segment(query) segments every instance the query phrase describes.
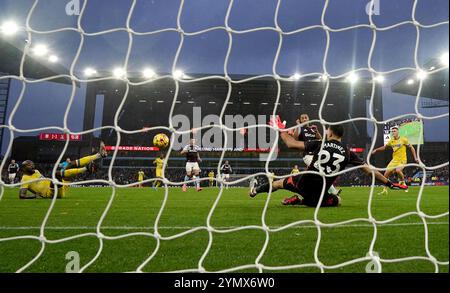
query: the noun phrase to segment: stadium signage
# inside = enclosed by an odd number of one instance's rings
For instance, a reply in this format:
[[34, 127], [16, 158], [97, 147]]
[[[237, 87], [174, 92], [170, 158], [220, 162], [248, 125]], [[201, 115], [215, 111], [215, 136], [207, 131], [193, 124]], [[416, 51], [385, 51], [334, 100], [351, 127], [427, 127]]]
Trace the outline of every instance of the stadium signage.
[[[230, 152], [250, 152], [263, 153], [267, 153], [271, 151], [271, 149], [251, 148], [201, 148], [202, 151], [213, 152], [221, 152], [225, 151]], [[126, 151], [147, 152], [151, 152], [160, 151], [160, 149], [156, 147], [142, 146], [119, 146], [117, 151]], [[109, 151], [114, 151], [116, 148], [116, 146], [106, 146], [106, 150]], [[276, 148], [276, 152], [280, 151]]]
[[363, 148], [350, 148], [351, 151], [355, 153], [364, 153], [365, 149]]
[[407, 118], [402, 120], [390, 121], [384, 125], [384, 142], [385, 146], [390, 140], [391, 138], [391, 131], [394, 126], [399, 128], [399, 132], [401, 137], [407, 137], [410, 143], [414, 145], [424, 144], [423, 125], [423, 120], [416, 118]]
[[42, 133], [39, 135], [39, 139], [42, 141], [68, 141], [66, 140], [75, 141], [80, 141], [82, 140], [82, 136], [80, 135], [71, 134], [67, 134], [47, 133]]
[[[159, 151], [160, 149], [156, 147], [140, 146], [121, 146], [117, 147], [118, 151], [129, 151], [144, 152], [148, 152]], [[108, 151], [112, 151], [116, 150], [116, 146], [106, 146], [106, 150]]]
[[[175, 133], [175, 138], [172, 142], [172, 150], [179, 151], [190, 142], [191, 133], [186, 133], [193, 129], [192, 135], [198, 145], [204, 148], [215, 149], [227, 148], [225, 149], [239, 149], [243, 152], [245, 149], [264, 150], [270, 150], [277, 141], [277, 133], [266, 126], [269, 119], [269, 115], [248, 115], [244, 116], [240, 115], [225, 115], [221, 117], [217, 115], [202, 115], [202, 107], [193, 107], [192, 114], [193, 120], [186, 115], [182, 114], [177, 115], [172, 118], [172, 124], [176, 130], [185, 133]], [[276, 160], [276, 153], [270, 156], [266, 152], [260, 151], [260, 161]], [[228, 130], [224, 133], [224, 127]]]

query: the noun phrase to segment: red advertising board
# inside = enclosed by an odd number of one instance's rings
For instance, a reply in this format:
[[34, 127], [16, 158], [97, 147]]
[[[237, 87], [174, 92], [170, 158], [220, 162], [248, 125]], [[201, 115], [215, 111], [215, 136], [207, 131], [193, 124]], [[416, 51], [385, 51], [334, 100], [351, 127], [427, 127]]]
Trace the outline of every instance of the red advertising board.
[[69, 134], [48, 133], [47, 133], [42, 133], [39, 135], [39, 139], [43, 141], [65, 141], [69, 138], [70, 141], [80, 141], [82, 140], [82, 136], [81, 135]]

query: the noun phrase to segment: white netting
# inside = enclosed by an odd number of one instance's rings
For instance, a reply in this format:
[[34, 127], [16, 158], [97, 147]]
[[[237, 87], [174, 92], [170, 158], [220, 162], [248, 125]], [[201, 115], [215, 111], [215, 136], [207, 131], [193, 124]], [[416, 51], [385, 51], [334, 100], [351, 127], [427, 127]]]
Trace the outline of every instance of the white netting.
[[[276, 70], [284, 37], [315, 29], [322, 29], [326, 35], [326, 48], [323, 60], [323, 72], [304, 73], [301, 77], [311, 76], [315, 77], [326, 76], [326, 88], [320, 107], [319, 116], [321, 125], [338, 123], [331, 123], [323, 119], [322, 113], [329, 87], [330, 81], [347, 77], [350, 72], [337, 76], [330, 75], [327, 69], [327, 61], [331, 40], [330, 33], [347, 31], [363, 28], [369, 28], [373, 34], [367, 68], [357, 68], [354, 72], [369, 71], [374, 79], [381, 74], [389, 74], [403, 71], [408, 72], [418, 72], [422, 70], [418, 60], [418, 53], [421, 30], [448, 25], [448, 21], [425, 25], [416, 20], [416, 10], [419, 0], [415, 0], [410, 20], [394, 24], [387, 27], [378, 27], [369, 14], [369, 24], [362, 24], [335, 29], [327, 25], [325, 20], [330, 0], [325, 1], [320, 25], [304, 27], [291, 31], [283, 31], [279, 24], [279, 12], [282, 1], [277, 1], [273, 27], [262, 27], [239, 31], [229, 26], [229, 19], [235, 1], [230, 0], [224, 26], [212, 27], [200, 31], [186, 32], [180, 24], [185, 1], [181, 0], [177, 18], [177, 27], [145, 32], [136, 32], [130, 25], [137, 1], [133, 0], [127, 19], [126, 27], [122, 27], [93, 33], [86, 33], [81, 24], [88, 0], [83, 2], [77, 28], [68, 27], [47, 31], [34, 30], [29, 23], [40, 0], [35, 0], [27, 16], [25, 28], [28, 40], [21, 63], [20, 76], [1, 76], [1, 80], [9, 78], [22, 82], [22, 91], [9, 117], [7, 125], [0, 126], [11, 133], [7, 154], [11, 152], [14, 133], [30, 133], [51, 130], [57, 130], [66, 133], [83, 135], [105, 129], [115, 130], [117, 137], [116, 147], [120, 145], [121, 134], [133, 134], [140, 133], [144, 130], [128, 131], [120, 128], [118, 123], [119, 115], [126, 101], [130, 87], [162, 79], [173, 79], [176, 86], [170, 117], [170, 127], [157, 127], [146, 130], [169, 130], [173, 135], [190, 133], [178, 131], [172, 126], [172, 119], [181, 83], [191, 83], [211, 79], [223, 80], [228, 83], [229, 90], [220, 117], [222, 119], [231, 96], [231, 90], [234, 85], [263, 78], [271, 78], [277, 83], [278, 91], [273, 113], [276, 113], [281, 91], [281, 81], [293, 81], [279, 75]], [[425, 184], [423, 180], [417, 200], [417, 209], [390, 219], [379, 221], [372, 216], [372, 204], [375, 182], [373, 178], [368, 205], [368, 217], [351, 219], [347, 221], [330, 224], [322, 223], [319, 219], [319, 207], [315, 210], [314, 219], [295, 222], [282, 227], [272, 228], [265, 223], [271, 194], [268, 195], [261, 218], [261, 226], [244, 226], [227, 229], [219, 229], [211, 225], [211, 219], [222, 196], [224, 184], [220, 181], [220, 191], [209, 213], [204, 226], [200, 226], [170, 237], [164, 237], [158, 233], [160, 220], [168, 200], [169, 192], [168, 184], [179, 185], [183, 183], [165, 180], [165, 196], [154, 225], [154, 233], [129, 233], [113, 237], [105, 235], [102, 231], [102, 225], [111, 207], [116, 195], [117, 189], [130, 187], [117, 185], [112, 179], [112, 167], [117, 156], [116, 148], [109, 170], [109, 180], [94, 180], [81, 183], [105, 183], [110, 185], [113, 190], [109, 201], [98, 223], [95, 233], [87, 233], [56, 240], [48, 240], [45, 235], [47, 222], [56, 202], [56, 194], [53, 199], [40, 228], [40, 237], [28, 235], [0, 239], [0, 242], [27, 239], [39, 240], [42, 247], [35, 257], [17, 271], [23, 272], [39, 259], [43, 254], [47, 244], [60, 243], [83, 237], [96, 236], [99, 242], [99, 248], [96, 255], [79, 270], [85, 272], [101, 255], [104, 241], [121, 239], [134, 236], [144, 236], [154, 238], [157, 244], [152, 254], [135, 269], [140, 272], [158, 253], [161, 242], [176, 239], [198, 231], [208, 231], [209, 242], [196, 268], [184, 270], [181, 272], [205, 272], [204, 262], [212, 246], [215, 233], [229, 233], [244, 230], [259, 230], [264, 232], [266, 236], [265, 242], [254, 263], [237, 267], [231, 267], [221, 272], [230, 272], [251, 269], [262, 271], [276, 271], [311, 267], [323, 270], [341, 268], [352, 264], [371, 261], [376, 264], [377, 270], [381, 272], [383, 263], [391, 263], [415, 260], [423, 260], [431, 262], [435, 267], [435, 271], [439, 273], [439, 265], [448, 265], [449, 262], [435, 258], [429, 250], [428, 220], [448, 217], [448, 212], [438, 215], [428, 215], [421, 210], [421, 201]], [[73, 72], [82, 51], [85, 38], [99, 36], [114, 32], [127, 32], [129, 39], [128, 48], [123, 68], [127, 68], [135, 36], [153, 35], [171, 31], [179, 34], [180, 40], [173, 64], [173, 72], [175, 72], [185, 37], [199, 35], [216, 30], [224, 31], [229, 35], [228, 48], [224, 64], [224, 76], [209, 76], [196, 79], [184, 80], [171, 75], [159, 76], [155, 79], [137, 83], [130, 82], [126, 76], [121, 79], [126, 82], [125, 95], [116, 113], [114, 120], [114, 127], [103, 127], [78, 133], [71, 132], [68, 126], [68, 117], [75, 95], [76, 84], [116, 79], [114, 76], [100, 79], [81, 79]], [[35, 129], [17, 129], [12, 122], [23, 99], [28, 84], [50, 81], [62, 77], [72, 80], [72, 92], [64, 118], [64, 127], [47, 127]], [[59, 75], [37, 80], [30, 80], [25, 77], [23, 69], [26, 55], [33, 44], [32, 34], [49, 34], [70, 31], [78, 33], [81, 40], [75, 57], [70, 67], [70, 75]], [[259, 31], [273, 31], [279, 34], [278, 49], [274, 57], [272, 74], [256, 76], [245, 80], [233, 80], [228, 73], [228, 64], [232, 49], [233, 37], [237, 34], [246, 34]], [[365, 222], [373, 227], [373, 236], [367, 256], [331, 266], [323, 264], [319, 257], [322, 229]], [[297, 226], [306, 224], [315, 225], [318, 234], [314, 252], [314, 262], [287, 266], [271, 267], [264, 265], [261, 261], [267, 249], [271, 233], [282, 231]], [[379, 225], [391, 223], [408, 216], [417, 216], [422, 218], [425, 236], [425, 248], [427, 256], [416, 256], [394, 259], [382, 259], [374, 251]], [[385, 72], [378, 72], [372, 66], [372, 57], [377, 41], [377, 33], [397, 28], [405, 25], [414, 25], [417, 33], [414, 57], [416, 67], [400, 68]], [[356, 120], [367, 121], [376, 125], [388, 122], [377, 120], [374, 115], [373, 106], [375, 91], [375, 83], [373, 83], [370, 111], [370, 118], [350, 119], [339, 123], [348, 123]], [[414, 116], [423, 120], [430, 120], [448, 117], [448, 113], [439, 116], [427, 117], [419, 112], [419, 102], [423, 81], [420, 81], [419, 92], [416, 99]], [[408, 163], [407, 167], [419, 167], [424, 171], [437, 169], [448, 166], [448, 162], [432, 167]], [[223, 131], [226, 143], [228, 134], [242, 129], [229, 129], [220, 118], [220, 125], [214, 125]], [[53, 183], [58, 182], [55, 176], [57, 167], [68, 147], [68, 140], [53, 170]], [[239, 180], [247, 180], [256, 175], [265, 175], [270, 177], [268, 159], [265, 173], [255, 174]], [[3, 195], [5, 186], [18, 186], [18, 184], [10, 185], [0, 182], [1, 191], [0, 200]], [[412, 116], [407, 114], [389, 119], [391, 121]], [[219, 166], [221, 166], [225, 155], [225, 150], [221, 156]], [[254, 125], [249, 128], [268, 127], [267, 125]], [[340, 174], [358, 169], [352, 168], [340, 172]], [[434, 73], [444, 69], [439, 68], [429, 73]], [[274, 156], [275, 147], [269, 155]], [[377, 126], [373, 136], [377, 137]], [[375, 147], [374, 139], [371, 150]], [[418, 152], [420, 159], [420, 148]]]

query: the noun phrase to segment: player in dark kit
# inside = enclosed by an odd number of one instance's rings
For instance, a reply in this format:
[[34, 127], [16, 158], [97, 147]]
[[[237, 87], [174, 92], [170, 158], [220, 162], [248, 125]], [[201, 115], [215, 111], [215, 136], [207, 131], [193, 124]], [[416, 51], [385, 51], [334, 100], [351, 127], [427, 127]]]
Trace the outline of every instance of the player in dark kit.
[[[226, 161], [221, 167], [222, 179], [226, 182], [228, 182], [230, 178], [230, 174], [232, 173], [232, 169], [230, 163], [229, 165], [229, 161]], [[227, 184], [226, 188], [228, 189], [229, 186]]]
[[10, 184], [14, 184], [15, 179], [18, 171], [19, 171], [19, 166], [16, 162], [15, 160], [11, 160], [11, 162], [8, 167], [8, 177]]
[[[180, 155], [186, 155], [186, 171], [185, 182], [189, 181], [193, 179], [195, 183], [197, 191], [201, 191], [200, 184], [200, 180], [199, 176], [200, 172], [199, 162], [202, 162], [199, 154], [200, 148], [199, 146], [195, 145], [195, 139], [191, 139], [189, 144], [184, 147]], [[183, 192], [187, 192], [187, 187], [186, 182], [182, 187]]]
[[[298, 141], [288, 134], [285, 130], [285, 124], [281, 122], [280, 116], [278, 116], [270, 120], [270, 125], [276, 127], [280, 130], [280, 137], [289, 148], [314, 153], [313, 163], [308, 167], [308, 171], [322, 172], [326, 174], [324, 187], [324, 177], [317, 174], [307, 174], [291, 177], [273, 182], [272, 187], [272, 192], [283, 189], [300, 194], [302, 199], [298, 196], [288, 199], [290, 205], [304, 205], [312, 207], [316, 207], [319, 203], [323, 190], [325, 193], [321, 205], [323, 207], [337, 207], [340, 203], [340, 196], [326, 192], [338, 177], [337, 173], [345, 169], [347, 165], [361, 166], [362, 171], [368, 175], [374, 173], [376, 179], [392, 189], [400, 189], [404, 190], [408, 188], [406, 185], [394, 184], [377, 171], [373, 171], [354, 153], [350, 151], [342, 141], [342, 137], [344, 133], [343, 127], [338, 125], [329, 126], [327, 129], [326, 138], [321, 152], [322, 141], [319, 140], [306, 142]], [[265, 183], [251, 188], [249, 195], [253, 197], [260, 193], [267, 193], [270, 189], [270, 183]]]
[[[300, 126], [296, 128], [294, 133], [294, 137], [295, 137], [300, 141], [304, 141], [304, 142], [312, 140], [320, 140], [323, 138], [315, 125], [310, 125], [309, 123], [310, 119], [308, 114], [301, 114], [299, 119], [295, 122]], [[300, 124], [305, 124], [305, 126], [301, 127]]]
[[[296, 121], [297, 125], [304, 124], [306, 125], [302, 127], [298, 126], [296, 129], [294, 135], [295, 138], [298, 138], [298, 142], [299, 141], [307, 142], [315, 140], [322, 140], [322, 136], [315, 125], [310, 125], [309, 123], [310, 119], [308, 114], [301, 114], [299, 119]], [[303, 160], [306, 166], [309, 167], [313, 161], [314, 155], [312, 152], [303, 151]], [[339, 195], [342, 191], [335, 188], [333, 184], [328, 191], [330, 194]]]

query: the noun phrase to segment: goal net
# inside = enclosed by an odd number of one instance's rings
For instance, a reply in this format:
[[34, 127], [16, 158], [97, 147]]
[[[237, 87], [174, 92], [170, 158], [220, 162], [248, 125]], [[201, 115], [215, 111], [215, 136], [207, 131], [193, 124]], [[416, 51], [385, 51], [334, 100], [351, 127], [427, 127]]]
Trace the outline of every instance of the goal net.
[[[388, 1], [345, 1], [348, 9], [343, 9], [339, 1], [301, 1], [301, 7], [288, 0], [244, 1], [200, 1], [205, 9], [197, 11], [198, 6], [187, 0], [167, 1], [167, 6], [160, 5], [146, 17], [142, 13], [149, 1], [111, 1], [110, 6], [120, 5], [120, 9], [126, 9], [125, 25], [96, 30], [95, 14], [109, 14], [107, 6], [102, 6], [106, 11], [95, 11], [98, 0], [62, 1], [69, 16], [77, 21], [74, 26], [37, 27], [36, 23], [45, 21], [44, 15], [51, 19], [51, 12], [43, 13], [44, 1], [35, 0], [26, 10], [24, 22], [18, 25], [8, 22], [2, 25], [2, 42], [9, 41], [12, 33], [20, 33], [25, 40], [22, 56], [11, 56], [5, 58], [18, 58], [17, 67], [0, 76], [0, 81], [10, 80], [18, 86], [17, 99], [9, 106], [4, 125], [0, 125], [5, 137], [9, 137], [0, 170], [6, 172], [11, 154], [16, 153], [14, 139], [29, 134], [58, 132], [63, 135], [64, 147], [51, 168], [51, 180], [54, 185], [103, 185], [111, 188], [111, 194], [92, 232], [53, 239], [48, 238], [48, 223], [59, 201], [56, 191], [38, 229], [39, 235], [31, 233], [0, 235], [0, 244], [17, 241], [36, 241], [41, 245], [34, 256], [13, 270], [25, 273], [44, 256], [49, 246], [87, 237], [95, 237], [99, 243], [97, 251], [76, 271], [87, 272], [103, 256], [106, 243], [138, 236], [151, 238], [156, 244], [132, 271], [141, 272], [161, 255], [164, 244], [203, 231], [207, 236], [207, 245], [201, 247], [196, 266], [180, 269], [175, 272], [212, 272], [205, 263], [218, 240], [227, 234], [257, 231], [263, 234], [263, 241], [255, 243], [257, 252], [254, 260], [244, 264], [231, 260], [219, 272], [239, 272], [247, 270], [270, 272], [310, 269], [322, 272], [351, 268], [368, 272], [382, 272], [391, 264], [413, 265], [415, 261], [422, 261], [432, 266], [434, 273], [448, 269], [448, 251], [436, 257], [429, 242], [447, 235], [430, 235], [435, 223], [448, 224], [448, 198], [443, 200], [441, 209], [423, 209], [423, 199], [428, 196], [427, 174], [448, 169], [448, 156], [430, 163], [422, 159], [423, 149], [427, 147], [427, 135], [415, 127], [416, 146], [419, 163], [410, 161], [402, 166], [420, 173], [417, 195], [409, 199], [416, 207], [378, 219], [376, 202], [380, 201], [374, 173], [369, 177], [364, 199], [351, 204], [358, 212], [355, 217], [328, 221], [322, 217], [326, 211], [318, 207], [311, 209], [311, 218], [291, 218], [290, 223], [275, 224], [270, 218], [285, 212], [284, 207], [272, 209], [276, 194], [271, 192], [257, 198], [262, 200], [258, 224], [241, 224], [224, 227], [213, 225], [217, 212], [226, 197], [240, 192], [239, 211], [252, 203], [245, 190], [233, 187], [248, 187], [255, 177], [265, 177], [271, 185], [273, 180], [287, 178], [293, 165], [300, 165], [300, 176], [306, 172], [299, 153], [287, 158], [282, 156], [288, 151], [282, 144], [277, 129], [267, 124], [270, 115], [282, 115], [293, 132], [297, 127], [295, 120], [301, 112], [308, 112], [323, 135], [326, 125], [345, 125], [350, 131], [349, 140], [361, 136], [359, 122], [363, 124], [370, 140], [363, 142], [361, 154], [374, 171], [386, 172], [386, 165], [375, 163], [377, 155], [371, 155], [372, 151], [382, 145], [385, 126], [406, 119], [420, 121], [421, 125], [438, 121], [448, 125], [448, 106], [433, 112], [421, 108], [422, 97], [440, 85], [431, 82], [445, 76], [448, 83], [448, 59], [429, 64], [423, 61], [420, 49], [422, 42], [430, 42], [426, 32], [436, 29], [448, 30], [448, 18], [430, 22], [421, 20], [423, 13], [439, 6], [423, 0], [410, 1], [399, 9], [397, 17], [383, 20], [383, 5], [389, 6]], [[151, 166], [156, 154], [140, 165], [134, 165], [132, 156], [125, 160], [120, 148], [125, 137], [136, 137], [135, 145], [148, 145], [155, 133], [167, 133], [170, 138], [170, 146], [164, 150], [164, 170], [181, 169], [178, 179], [164, 175], [162, 187], [164, 191], [153, 226], [146, 232], [125, 231], [120, 234], [110, 234], [104, 225], [121, 191], [138, 185], [137, 180], [129, 184], [117, 184], [119, 160], [130, 166]], [[184, 160], [178, 153], [191, 137], [197, 138], [197, 144], [204, 144], [207, 132], [211, 143], [202, 147], [221, 148], [214, 160], [208, 161], [209, 151], [200, 152], [204, 164], [210, 165], [217, 190], [205, 217], [197, 220], [203, 223], [168, 236], [162, 226], [173, 191], [184, 184]], [[91, 137], [95, 135], [115, 137], [102, 177], [92, 177], [76, 182], [60, 182], [57, 178], [58, 165], [65, 160], [71, 145], [78, 136]], [[47, 85], [59, 80], [66, 84], [68, 101], [64, 111], [50, 114], [63, 115], [63, 126], [37, 127], [19, 127], [21, 107], [30, 101], [28, 90], [44, 92]], [[114, 89], [119, 100], [111, 116], [95, 127], [93, 120], [84, 131], [75, 131], [70, 126], [71, 107], [77, 101], [79, 89], [95, 85]], [[370, 243], [362, 255], [334, 263], [323, 261], [323, 244], [329, 230], [363, 226]], [[415, 225], [420, 225], [423, 253], [399, 256], [379, 253], [376, 249], [383, 227], [408, 225], [405, 221], [413, 216], [416, 220]], [[274, 265], [264, 261], [272, 240], [283, 232], [301, 235], [303, 228], [313, 229], [316, 235], [306, 242], [312, 255], [304, 262]], [[167, 56], [153, 56], [152, 48], [136, 53], [135, 48], [143, 37], [159, 37], [152, 45], [165, 47], [163, 35], [168, 33], [175, 34], [179, 38], [173, 51], [169, 74], [148, 67], [140, 76], [132, 75], [130, 67]], [[102, 40], [112, 33], [124, 34], [126, 42], [113, 44], [124, 56], [116, 69], [98, 67], [102, 62], [101, 57], [91, 57], [89, 68], [81, 68], [80, 61], [90, 57], [89, 50], [101, 50]], [[392, 41], [401, 35], [404, 27], [410, 30], [408, 42], [414, 42], [412, 53], [406, 50], [413, 65], [397, 63], [387, 69], [379, 66], [380, 60], [398, 45], [394, 40], [391, 46], [379, 47], [380, 40], [389, 34]], [[390, 77], [398, 82], [391, 89], [409, 96], [409, 105], [386, 118], [380, 115], [384, 103], [397, 96], [380, 98], [386, 87], [383, 83]], [[52, 55], [40, 40], [60, 33], [71, 33], [77, 40], [73, 54]], [[228, 160], [234, 164], [231, 152], [253, 152], [255, 163], [249, 164], [248, 169], [260, 170], [250, 174], [236, 171], [224, 182], [221, 167]], [[154, 104], [170, 104], [166, 113], [155, 106], [145, 114], [169, 123], [146, 125], [133, 121], [131, 129], [122, 122], [136, 118], [128, 115], [146, 103], [145, 98], [153, 99]], [[213, 68], [206, 66], [193, 73], [181, 71], [180, 64], [187, 47], [200, 51]], [[358, 34], [362, 31], [366, 34], [364, 62], [343, 65], [344, 71], [336, 70], [336, 64], [348, 62], [344, 57], [358, 41], [347, 34]], [[37, 56], [46, 56], [48, 62], [58, 64], [62, 56], [71, 56], [66, 71], [56, 66], [41, 75], [27, 76], [27, 69]], [[285, 50], [299, 52], [302, 62], [319, 54], [320, 64], [314, 72], [299, 68], [295, 71], [280, 70], [296, 60], [286, 59]], [[22, 186], [18, 180], [10, 183], [3, 176], [0, 185], [0, 207], [17, 196], [8, 190]], [[212, 42], [208, 37], [211, 33], [221, 34], [222, 59], [206, 55]], [[359, 166], [339, 171], [340, 179], [363, 185]], [[177, 7], [165, 23], [153, 25], [155, 29], [142, 29], [158, 12]], [[191, 108], [199, 102], [206, 114], [208, 107], [217, 107], [216, 115], [206, 122], [202, 117], [199, 125], [194, 122], [198, 113]], [[271, 34], [258, 41], [254, 38], [244, 44], [269, 45], [263, 49], [254, 47], [243, 54], [238, 53], [242, 39], [265, 33]], [[266, 108], [263, 119], [247, 117], [251, 110], [231, 114], [256, 102]], [[350, 105], [359, 105], [358, 97], [364, 100], [364, 114], [344, 113], [336, 96]], [[224, 17], [217, 22], [220, 12], [208, 17], [213, 26], [202, 27], [197, 24], [214, 5], [222, 7]], [[239, 27], [233, 24], [238, 17], [242, 23], [250, 12], [262, 11], [253, 25]], [[270, 70], [266, 73], [263, 64], [269, 60], [252, 58], [252, 51], [271, 51]], [[123, 110], [130, 106], [130, 93], [140, 86], [144, 89], [134, 110]], [[319, 85], [314, 103], [300, 89], [308, 83]], [[209, 82], [202, 97], [194, 97], [188, 88]], [[248, 102], [245, 95], [261, 81], [265, 89]], [[314, 9], [319, 17], [309, 23], [308, 8]], [[346, 21], [348, 10], [359, 16], [356, 21]], [[262, 133], [264, 140], [254, 143], [247, 140], [254, 131], [257, 141]], [[254, 66], [244, 76], [234, 69]], [[159, 179], [149, 175], [143, 182], [150, 185]], [[163, 86], [151, 88], [152, 83], [170, 84], [162, 94]], [[200, 176], [204, 186], [210, 178], [204, 171]], [[182, 120], [183, 111], [189, 111], [187, 127]], [[310, 44], [308, 36], [315, 35], [319, 42]], [[266, 102], [258, 99], [258, 95], [271, 98]], [[395, 194], [381, 200], [395, 201]], [[105, 92], [104, 109], [110, 103]], [[141, 167], [130, 167], [134, 175]], [[216, 95], [215, 101], [201, 98]], [[307, 19], [297, 26], [297, 18]], [[227, 115], [233, 115], [231, 123], [227, 123]], [[76, 197], [77, 189], [73, 188], [71, 197]], [[31, 119], [42, 119], [37, 112]], [[86, 107], [96, 107], [95, 103], [86, 103]], [[449, 5], [439, 2], [444, 11]], [[245, 13], [237, 14], [237, 9], [245, 9]], [[305, 210], [297, 208], [296, 213], [301, 214]], [[65, 51], [72, 50], [59, 43]], [[448, 49], [448, 39], [442, 47]], [[178, 108], [186, 103], [190, 108]], [[363, 89], [357, 87], [359, 83], [364, 83]], [[110, 52], [104, 50], [104, 59]]]

